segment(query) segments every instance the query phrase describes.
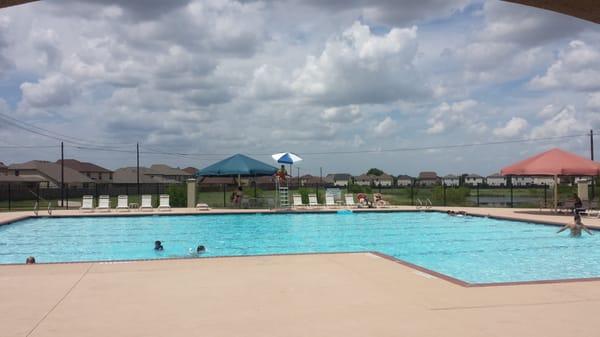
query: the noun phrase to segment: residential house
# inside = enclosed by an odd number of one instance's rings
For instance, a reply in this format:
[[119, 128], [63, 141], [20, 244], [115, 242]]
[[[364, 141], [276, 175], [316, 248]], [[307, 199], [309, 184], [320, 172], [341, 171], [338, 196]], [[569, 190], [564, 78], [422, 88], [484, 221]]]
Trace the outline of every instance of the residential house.
[[442, 178], [443, 184], [450, 187], [459, 186], [460, 184], [460, 179], [458, 176], [451, 174], [449, 174], [443, 177]]
[[[126, 167], [124, 168], [119, 168], [113, 172], [113, 184], [137, 184], [138, 175], [137, 174], [137, 167]], [[175, 184], [179, 183], [178, 181], [166, 178], [162, 176], [158, 175], [154, 175], [154, 171], [146, 167], [140, 167], [139, 174], [139, 180], [140, 184]]]
[[182, 170], [178, 168], [174, 168], [163, 164], [155, 164], [150, 167], [150, 170], [145, 173], [153, 177], [159, 177], [164, 179], [173, 180], [180, 182], [184, 182], [188, 179], [194, 177], [194, 175]]
[[515, 187], [525, 187], [533, 185], [533, 177], [527, 176], [511, 176], [512, 184]]
[[181, 170], [184, 171], [190, 174], [195, 177], [199, 171], [200, 170], [194, 167], [187, 167]]
[[[24, 179], [45, 181], [39, 187], [57, 188], [60, 187], [61, 177], [61, 165], [47, 161], [34, 160], [24, 163], [8, 165], [8, 176], [15, 176], [24, 177]], [[65, 166], [64, 169], [64, 183], [71, 187], [87, 188], [93, 180], [73, 169]]]
[[[536, 177], [532, 177], [533, 179], [533, 183], [531, 184], [538, 186], [542, 186], [547, 185], [545, 186], [553, 187], [554, 185], [554, 177], [550, 176], [534, 176]], [[559, 182], [560, 184], [560, 179]]]
[[2, 162], [0, 162], [0, 175], [7, 175], [8, 171], [8, 169], [6, 165]]
[[352, 181], [352, 177], [350, 174], [344, 173], [339, 173], [335, 174], [328, 174], [326, 177], [327, 182], [334, 185], [334, 186], [343, 187], [348, 186]]
[[379, 187], [377, 186], [386, 187], [392, 187], [394, 183], [394, 177], [388, 174], [384, 173], [382, 175], [378, 176], [372, 176], [372, 181], [374, 186]]
[[484, 178], [481, 176], [477, 174], [468, 174], [464, 176], [464, 184], [468, 186], [471, 186], [475, 187], [479, 185], [483, 185], [484, 181]]
[[[86, 176], [92, 180], [96, 183], [112, 183], [113, 173], [112, 171], [89, 162], [81, 162], [77, 160], [73, 159], [64, 159], [64, 166], [73, 169]], [[58, 160], [56, 163], [60, 166], [62, 161]]]
[[397, 186], [401, 187], [405, 187], [410, 186], [413, 184], [413, 178], [407, 175], [399, 175], [397, 178]]
[[363, 174], [354, 177], [354, 184], [361, 186], [371, 186], [372, 184], [372, 180], [373, 180], [371, 175]]
[[321, 185], [322, 183], [322, 179], [319, 177], [310, 175], [306, 174], [308, 175], [301, 176], [300, 179], [301, 186], [312, 186], [312, 187]]
[[486, 182], [488, 186], [495, 187], [505, 187], [507, 184], [507, 178], [498, 173], [494, 173], [486, 177]]
[[424, 171], [419, 173], [418, 180], [418, 184], [421, 186], [431, 186], [439, 184], [440, 180], [436, 172], [430, 171]]

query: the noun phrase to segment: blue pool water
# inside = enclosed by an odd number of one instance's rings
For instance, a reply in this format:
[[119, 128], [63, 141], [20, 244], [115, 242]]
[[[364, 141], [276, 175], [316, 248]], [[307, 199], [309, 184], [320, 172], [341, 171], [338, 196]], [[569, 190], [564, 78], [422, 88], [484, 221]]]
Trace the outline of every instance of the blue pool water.
[[[208, 248], [204, 256], [254, 255], [288, 253], [377, 251], [470, 283], [486, 283], [591, 277], [600, 277], [600, 233], [576, 239], [568, 237], [567, 231], [556, 235], [557, 227], [476, 217], [452, 217], [442, 213], [408, 212], [330, 214], [226, 215], [53, 218], [29, 219], [0, 227], [0, 264], [24, 262], [27, 256], [32, 255], [40, 262], [149, 259], [189, 256], [189, 249], [201, 244]], [[162, 240], [165, 251], [155, 253], [153, 246], [155, 240]]]

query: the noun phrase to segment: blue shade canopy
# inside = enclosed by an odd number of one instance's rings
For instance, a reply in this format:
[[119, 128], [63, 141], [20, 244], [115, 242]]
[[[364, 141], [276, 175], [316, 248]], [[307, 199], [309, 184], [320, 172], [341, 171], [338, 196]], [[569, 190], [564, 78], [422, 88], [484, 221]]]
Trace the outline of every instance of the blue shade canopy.
[[236, 154], [200, 170], [196, 175], [201, 176], [267, 176], [275, 174], [279, 170], [275, 167], [241, 154]]

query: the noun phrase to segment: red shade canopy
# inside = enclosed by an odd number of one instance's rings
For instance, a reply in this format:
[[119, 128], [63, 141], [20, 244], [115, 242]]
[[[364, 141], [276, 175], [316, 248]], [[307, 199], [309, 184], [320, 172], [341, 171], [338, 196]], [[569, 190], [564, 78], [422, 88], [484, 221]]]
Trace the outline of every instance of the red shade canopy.
[[600, 174], [600, 163], [596, 162], [563, 150], [556, 148], [539, 154], [506, 167], [501, 170], [501, 175], [521, 175], [532, 176], [539, 175], [562, 176], [595, 176]]

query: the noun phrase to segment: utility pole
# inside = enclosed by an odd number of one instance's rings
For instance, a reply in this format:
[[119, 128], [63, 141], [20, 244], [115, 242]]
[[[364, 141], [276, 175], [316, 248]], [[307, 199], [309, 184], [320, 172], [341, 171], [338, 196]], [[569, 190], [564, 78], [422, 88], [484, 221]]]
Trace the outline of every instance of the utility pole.
[[64, 204], [64, 144], [61, 140], [61, 205], [62, 207], [66, 206]]
[[140, 196], [140, 182], [139, 163], [139, 143], [140, 142], [136, 143], [136, 166], [137, 184], [137, 191], [138, 199]]
[[[594, 144], [593, 133], [593, 129], [591, 129], [590, 132], [590, 158], [593, 162], [594, 158]], [[595, 196], [595, 177], [592, 177], [591, 186], [591, 200], [594, 200]]]

